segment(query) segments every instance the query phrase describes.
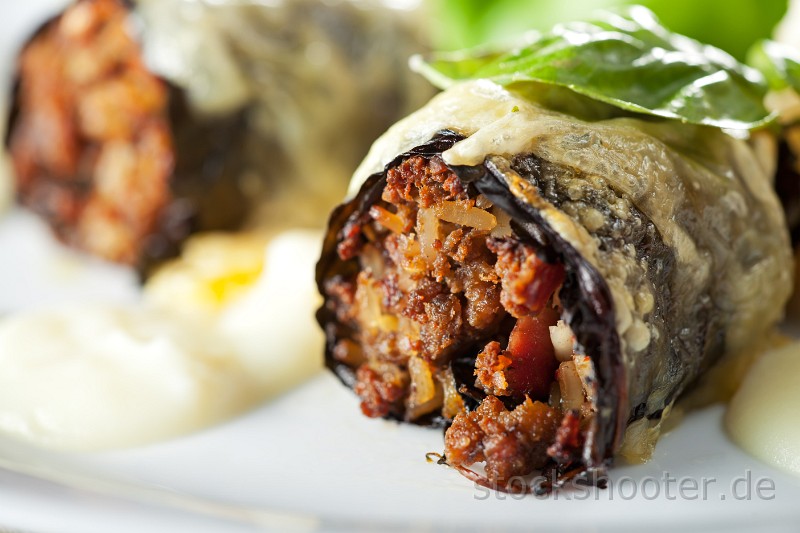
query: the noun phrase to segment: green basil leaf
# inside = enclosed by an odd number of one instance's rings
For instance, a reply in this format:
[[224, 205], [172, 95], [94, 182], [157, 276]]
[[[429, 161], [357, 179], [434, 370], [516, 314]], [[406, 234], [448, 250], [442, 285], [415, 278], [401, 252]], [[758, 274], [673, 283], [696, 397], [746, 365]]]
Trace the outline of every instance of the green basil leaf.
[[625, 110], [722, 128], [751, 129], [766, 124], [773, 118], [762, 103], [768, 86], [759, 71], [741, 64], [727, 53], [664, 29], [650, 11], [640, 6], [633, 6], [622, 11], [605, 13], [599, 20], [559, 25], [548, 33], [531, 35], [511, 51], [469, 51], [435, 54], [427, 58], [416, 56], [411, 66], [440, 88], [446, 88], [457, 82], [472, 79], [488, 79], [503, 85], [533, 82], [562, 86], [578, 93]]
[[755, 44], [748, 53], [748, 63], [762, 72], [769, 84], [770, 88], [777, 90], [789, 87], [800, 93], [800, 54], [795, 48], [768, 40], [764, 40]]

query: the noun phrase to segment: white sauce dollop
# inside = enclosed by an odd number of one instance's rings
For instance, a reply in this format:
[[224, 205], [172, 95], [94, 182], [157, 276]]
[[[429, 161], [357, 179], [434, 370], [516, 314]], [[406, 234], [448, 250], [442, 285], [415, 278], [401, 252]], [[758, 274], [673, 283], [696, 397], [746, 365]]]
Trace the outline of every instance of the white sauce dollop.
[[798, 379], [800, 375], [800, 341], [766, 352], [751, 368], [742, 385], [734, 396], [729, 405], [725, 421], [728, 432], [735, 442], [750, 454], [772, 465], [800, 475], [800, 427], [796, 395]]
[[133, 446], [177, 436], [224, 420], [302, 381], [322, 367], [323, 337], [313, 318], [318, 302], [313, 273], [320, 240], [318, 233], [293, 232], [276, 237], [267, 247], [263, 273], [248, 292], [213, 317], [193, 315], [152, 307], [75, 306], [17, 314], [0, 322], [0, 431], [47, 447], [72, 450], [93, 450]]

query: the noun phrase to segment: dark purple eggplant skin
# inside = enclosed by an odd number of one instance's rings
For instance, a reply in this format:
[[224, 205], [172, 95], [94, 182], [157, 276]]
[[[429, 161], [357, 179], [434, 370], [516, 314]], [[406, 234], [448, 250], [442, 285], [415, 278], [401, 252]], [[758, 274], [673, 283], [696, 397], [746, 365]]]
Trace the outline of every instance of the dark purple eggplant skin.
[[183, 242], [193, 233], [207, 231], [231, 231], [240, 228], [244, 223], [252, 206], [240, 182], [245, 163], [244, 142], [246, 137], [245, 110], [239, 110], [223, 116], [207, 117], [200, 116], [191, 108], [184, 90], [165, 80], [169, 90], [169, 122], [175, 150], [175, 165], [170, 181], [171, 201], [162, 212], [156, 231], [146, 240], [137, 270], [145, 277], [162, 262], [179, 254]]
[[[563, 307], [563, 317], [572, 327], [580, 344], [594, 361], [599, 384], [598, 405], [599, 417], [587, 440], [590, 444], [584, 452], [584, 473], [595, 474], [604, 472], [620, 442], [628, 416], [627, 410], [620, 407], [627, 405], [624, 370], [611, 295], [605, 282], [597, 271], [570, 245], [547, 224], [536, 209], [515, 197], [509, 191], [504, 175], [497, 162], [488, 159], [482, 166], [451, 168], [465, 185], [473, 187], [512, 215], [512, 226], [519, 238], [533, 244], [547, 255], [546, 259], [559, 261], [566, 265], [567, 275], [560, 294]], [[331, 216], [320, 259], [316, 267], [316, 279], [319, 291], [324, 295], [324, 282], [335, 275], [352, 275], [358, 268], [355, 260], [344, 262], [339, 259], [336, 249], [346, 222], [356, 218], [366, 219], [370, 206], [379, 200], [386, 182], [386, 172], [411, 156], [431, 157], [439, 155], [464, 137], [451, 131], [442, 131], [430, 141], [399, 156], [387, 165], [383, 172], [371, 175], [356, 196], [338, 207]], [[326, 334], [325, 365], [350, 389], [355, 385], [354, 370], [333, 358], [333, 349], [337, 341], [348, 333], [345, 326], [337, 322], [333, 309], [325, 304], [317, 312], [317, 319]], [[473, 350], [464, 350], [451, 364], [466, 405], [473, 406], [484, 394], [473, 387], [472, 364], [481, 347], [475, 346]], [[448, 423], [439, 418], [422, 420], [423, 424], [442, 426]]]

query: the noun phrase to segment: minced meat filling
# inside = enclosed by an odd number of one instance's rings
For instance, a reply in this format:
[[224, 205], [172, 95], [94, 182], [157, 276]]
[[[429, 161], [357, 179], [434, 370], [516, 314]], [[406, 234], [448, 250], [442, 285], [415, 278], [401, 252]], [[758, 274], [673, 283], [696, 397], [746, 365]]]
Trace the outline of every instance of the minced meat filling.
[[169, 177], [174, 166], [173, 143], [167, 118], [168, 90], [164, 83], [147, 70], [138, 46], [131, 35], [128, 9], [121, 0], [83, 0], [67, 8], [63, 15], [46, 25], [21, 53], [17, 119], [8, 142], [17, 178], [17, 190], [22, 202], [47, 219], [63, 241], [108, 259], [126, 263], [135, 262], [145, 237], [153, 231], [158, 215], [169, 198]]
[[[338, 253], [342, 260], [358, 260], [358, 274], [329, 280], [324, 288], [340, 322], [353, 334], [337, 341], [332, 357], [355, 370], [355, 390], [361, 399], [361, 409], [367, 416], [393, 416], [412, 421], [431, 414], [453, 421], [446, 434], [445, 453], [449, 464], [464, 466], [483, 461], [489, 481], [505, 484], [512, 476], [526, 475], [552, 461], [570, 457], [576, 435], [560, 428], [576, 411], [563, 405], [586, 401], [579, 377], [576, 389], [572, 353], [556, 355], [550, 330], [567, 328], [559, 320], [556, 294], [564, 279], [564, 266], [539, 259], [534, 246], [517, 238], [510, 229], [508, 215], [461, 181], [438, 157], [413, 156], [388, 171], [381, 200], [371, 206], [367, 216], [357, 212], [341, 231]], [[475, 353], [474, 384], [456, 383], [450, 364], [453, 357]], [[468, 412], [458, 390], [465, 384], [487, 395], [475, 410]], [[591, 416], [591, 409], [581, 409], [578, 428]], [[557, 379], [559, 373], [569, 374], [568, 379]], [[561, 381], [570, 385], [562, 391]], [[561, 369], [573, 365], [569, 372]]]

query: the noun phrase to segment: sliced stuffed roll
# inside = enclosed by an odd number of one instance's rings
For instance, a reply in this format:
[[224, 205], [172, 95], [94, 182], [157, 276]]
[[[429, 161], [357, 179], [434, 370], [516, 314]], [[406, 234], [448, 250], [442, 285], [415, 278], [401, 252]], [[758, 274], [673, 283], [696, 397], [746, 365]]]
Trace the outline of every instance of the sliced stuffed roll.
[[547, 489], [577, 477], [597, 479], [617, 454], [647, 458], [676, 399], [725, 354], [741, 354], [778, 322], [791, 288], [791, 255], [784, 220], [767, 172], [748, 143], [718, 128], [613, 110], [549, 86], [537, 84], [502, 86], [487, 79], [455, 83], [424, 107], [394, 126], [375, 145], [353, 179], [350, 198], [333, 213], [317, 272], [318, 286], [326, 301], [318, 316], [327, 336], [326, 364], [359, 396], [364, 415], [446, 427], [443, 460], [484, 485], [518, 491], [522, 478], [540, 470], [552, 473]]
[[[351, 171], [377, 133], [431, 94], [407, 74], [406, 57], [419, 46], [403, 18], [383, 6], [296, 0], [268, 6], [258, 2], [187, 2], [180, 0], [78, 0], [35, 32], [19, 55], [6, 140], [13, 164], [19, 201], [43, 217], [63, 242], [109, 260], [144, 267], [176, 253], [184, 239], [194, 231], [235, 229], [248, 220], [252, 225], [276, 219], [308, 225], [323, 223], [318, 214], [329, 207], [329, 197], [343, 193]], [[311, 203], [325, 208], [277, 213], [287, 190], [299, 190]], [[337, 134], [343, 123], [348, 123], [348, 137]], [[266, 201], [268, 214], [259, 210]]]

